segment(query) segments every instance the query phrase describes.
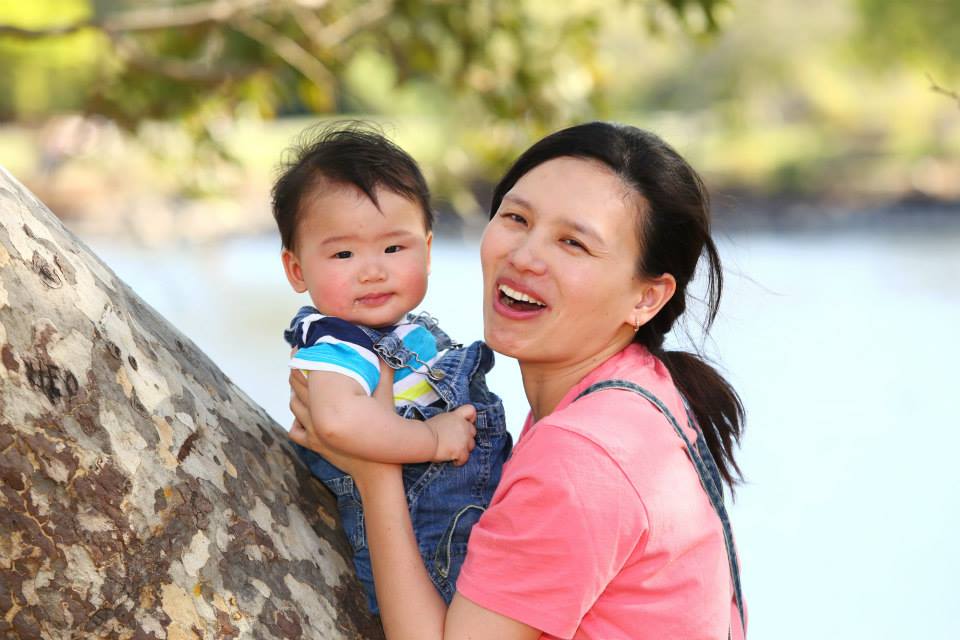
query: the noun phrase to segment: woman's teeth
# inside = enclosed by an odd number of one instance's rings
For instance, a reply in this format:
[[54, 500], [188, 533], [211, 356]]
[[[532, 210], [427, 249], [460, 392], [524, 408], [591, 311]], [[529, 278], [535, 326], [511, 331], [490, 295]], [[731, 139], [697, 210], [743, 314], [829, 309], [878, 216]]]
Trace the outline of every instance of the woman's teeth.
[[499, 290], [507, 299], [509, 301], [521, 302], [531, 304], [542, 307], [545, 306], [545, 303], [521, 292], [515, 290], [503, 284], [499, 284]]

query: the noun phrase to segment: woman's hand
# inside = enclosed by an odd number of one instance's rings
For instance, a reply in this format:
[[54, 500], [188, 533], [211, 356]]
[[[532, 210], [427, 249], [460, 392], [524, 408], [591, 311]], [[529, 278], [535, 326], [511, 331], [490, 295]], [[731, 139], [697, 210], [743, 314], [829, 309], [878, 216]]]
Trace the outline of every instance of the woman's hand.
[[[351, 456], [329, 446], [318, 434], [314, 427], [309, 408], [309, 394], [306, 376], [300, 370], [292, 369], [289, 378], [291, 389], [290, 409], [295, 418], [289, 434], [291, 440], [322, 455], [330, 462], [353, 477], [359, 488], [368, 481], [384, 475], [399, 474], [400, 465], [375, 462]], [[388, 378], [392, 384], [392, 375]]]

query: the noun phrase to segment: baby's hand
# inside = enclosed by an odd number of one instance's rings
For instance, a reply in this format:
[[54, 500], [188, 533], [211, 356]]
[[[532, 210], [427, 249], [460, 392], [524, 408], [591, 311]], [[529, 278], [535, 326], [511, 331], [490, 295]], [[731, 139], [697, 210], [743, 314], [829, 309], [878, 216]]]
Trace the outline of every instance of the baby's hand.
[[461, 466], [467, 462], [470, 452], [475, 448], [475, 441], [476, 429], [473, 423], [476, 417], [476, 411], [472, 405], [464, 405], [452, 411], [438, 415], [425, 421], [425, 425], [432, 430], [436, 439], [437, 445], [432, 461], [437, 462], [452, 461], [455, 466]]

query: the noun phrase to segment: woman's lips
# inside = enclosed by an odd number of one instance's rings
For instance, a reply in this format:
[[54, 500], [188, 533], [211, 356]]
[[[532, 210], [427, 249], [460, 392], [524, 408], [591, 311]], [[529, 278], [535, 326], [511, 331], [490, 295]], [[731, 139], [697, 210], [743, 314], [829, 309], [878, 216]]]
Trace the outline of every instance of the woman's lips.
[[368, 307], [375, 307], [380, 306], [388, 302], [393, 295], [392, 293], [378, 293], [374, 294], [369, 294], [356, 299], [356, 303]]
[[493, 294], [493, 308], [495, 312], [507, 318], [521, 320], [534, 318], [545, 311], [548, 307], [537, 294], [513, 281], [505, 280], [498, 280]]

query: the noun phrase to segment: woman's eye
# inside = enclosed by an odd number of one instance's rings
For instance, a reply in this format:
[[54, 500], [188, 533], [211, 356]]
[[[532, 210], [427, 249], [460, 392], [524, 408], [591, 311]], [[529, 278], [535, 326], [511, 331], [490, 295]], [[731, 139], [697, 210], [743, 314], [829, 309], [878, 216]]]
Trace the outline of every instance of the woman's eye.
[[583, 244], [576, 240], [571, 238], [568, 238], [561, 240], [562, 243], [574, 248], [584, 251], [586, 251], [586, 247]]
[[401, 250], [403, 248], [399, 245], [390, 245], [392, 246], [388, 246], [385, 250], [385, 253], [395, 253]]
[[526, 219], [522, 216], [515, 213], [505, 212], [500, 216], [510, 221], [515, 222], [519, 224], [526, 224]]
[[351, 251], [341, 251], [334, 254], [334, 258], [339, 259], [347, 259], [353, 256]]

